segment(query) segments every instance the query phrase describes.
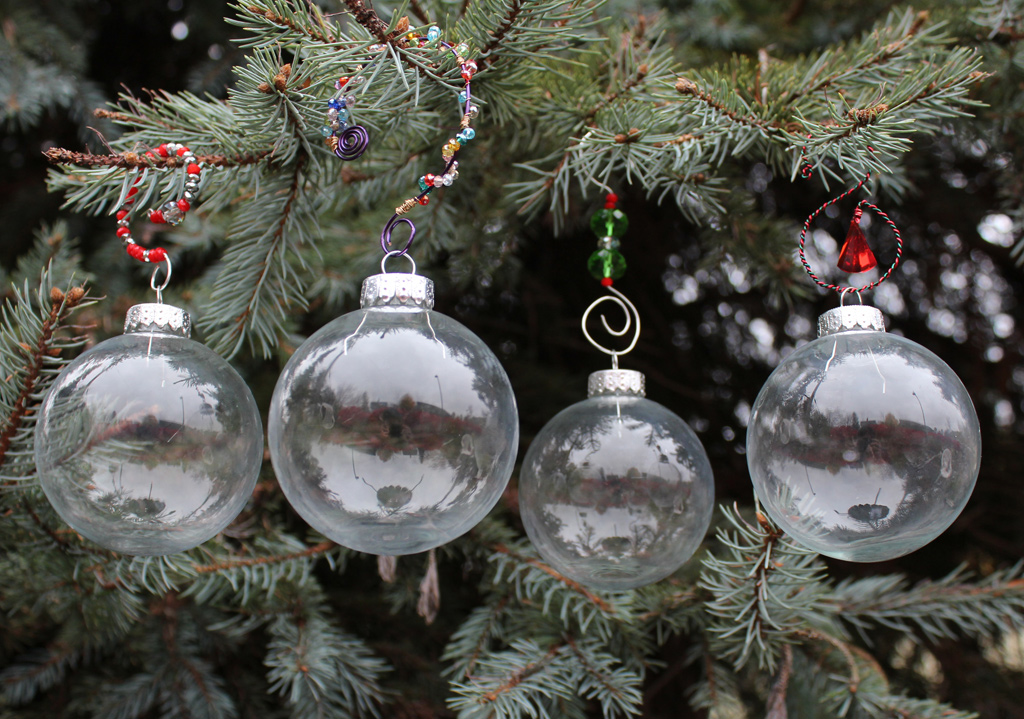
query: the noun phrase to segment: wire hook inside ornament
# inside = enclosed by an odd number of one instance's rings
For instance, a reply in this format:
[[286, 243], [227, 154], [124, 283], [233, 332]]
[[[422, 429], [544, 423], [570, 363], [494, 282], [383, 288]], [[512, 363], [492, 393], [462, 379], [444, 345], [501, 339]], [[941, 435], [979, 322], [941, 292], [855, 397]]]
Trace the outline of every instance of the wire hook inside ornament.
[[[637, 309], [630, 300], [612, 286], [606, 287], [610, 294], [599, 297], [584, 311], [581, 322], [581, 326], [584, 336], [591, 345], [600, 351], [612, 357], [613, 369], [618, 369], [618, 357], [628, 353], [633, 350], [639, 339], [641, 327], [640, 317]], [[614, 337], [624, 337], [634, 326], [634, 317], [635, 323], [632, 340], [626, 348], [621, 350], [608, 349], [593, 339], [587, 328], [587, 323], [590, 315], [602, 302], [611, 302], [616, 305], [622, 310], [625, 317], [625, 323], [621, 329], [615, 329], [610, 326], [604, 313], [600, 315], [601, 323], [605, 331]]]
[[156, 265], [152, 274], [150, 283], [151, 287], [156, 293], [157, 299], [157, 303], [163, 304], [162, 291], [168, 286], [172, 273], [172, 269], [170, 257], [165, 255], [164, 260], [166, 263], [166, 274], [162, 283], [158, 286], [156, 282], [157, 275], [161, 268], [159, 264]]

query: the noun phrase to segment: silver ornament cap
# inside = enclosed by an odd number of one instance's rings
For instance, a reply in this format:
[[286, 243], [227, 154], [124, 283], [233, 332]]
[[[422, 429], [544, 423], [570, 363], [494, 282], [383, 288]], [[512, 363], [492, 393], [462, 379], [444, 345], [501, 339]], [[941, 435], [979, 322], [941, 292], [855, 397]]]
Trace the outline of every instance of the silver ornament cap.
[[191, 318], [187, 311], [177, 307], [161, 303], [143, 303], [131, 307], [128, 311], [125, 322], [124, 329], [124, 334], [133, 333], [157, 332], [172, 334], [187, 338], [191, 336]]
[[884, 317], [881, 311], [874, 307], [863, 305], [852, 305], [833, 308], [818, 317], [818, 337], [853, 331], [873, 331], [886, 332]]
[[360, 305], [363, 309], [374, 307], [396, 309], [432, 309], [434, 305], [434, 282], [428, 278], [420, 275], [408, 273], [383, 273], [368, 277], [363, 281], [361, 294]]
[[645, 375], [639, 371], [631, 370], [612, 369], [598, 371], [589, 375], [588, 382], [588, 397], [617, 395], [618, 396], [630, 396], [645, 397], [646, 392], [645, 383]]

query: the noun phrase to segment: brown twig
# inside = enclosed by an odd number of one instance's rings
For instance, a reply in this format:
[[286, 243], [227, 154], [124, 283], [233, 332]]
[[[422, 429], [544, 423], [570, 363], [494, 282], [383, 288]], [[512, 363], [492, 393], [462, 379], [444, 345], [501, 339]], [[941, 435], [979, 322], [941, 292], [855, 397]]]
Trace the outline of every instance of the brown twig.
[[198, 574], [213, 573], [231, 569], [271, 564], [290, 561], [297, 559], [315, 556], [333, 550], [337, 545], [330, 541], [326, 541], [302, 550], [285, 554], [251, 558], [216, 563], [208, 565], [193, 566], [193, 570]]
[[499, 47], [501, 43], [512, 28], [522, 11], [524, 4], [523, 0], [513, 0], [501, 22], [499, 24], [496, 29], [491, 32], [491, 38], [485, 46], [480, 50], [478, 63], [481, 69], [493, 62], [493, 58], [488, 57], [492, 52]]
[[502, 612], [509, 601], [508, 597], [503, 597], [492, 607], [485, 630], [481, 633], [479, 639], [470, 655], [466, 667], [464, 675], [467, 678], [471, 677], [473, 669], [483, 651], [485, 643], [492, 627]]
[[[22, 348], [29, 352], [29, 362], [23, 378], [20, 390], [10, 413], [5, 420], [0, 435], [0, 467], [4, 464], [12, 442], [29, 410], [29, 402], [35, 392], [44, 363], [45, 358], [51, 355], [53, 334], [60, 322], [85, 296], [85, 290], [80, 287], [73, 288], [66, 294], [58, 288], [53, 288], [50, 295], [51, 307], [49, 314], [42, 324], [35, 348], [26, 345]], [[13, 486], [10, 482], [3, 486]]]
[[316, 12], [316, 16], [325, 32], [321, 33], [316, 30], [300, 26], [295, 23], [290, 19], [277, 14], [270, 10], [265, 10], [257, 6], [251, 5], [245, 8], [255, 15], [262, 17], [277, 25], [289, 28], [294, 31], [308, 36], [320, 42], [331, 43], [335, 41], [333, 37], [326, 33], [326, 28], [321, 17], [319, 12], [314, 4], [310, 3], [311, 8]]
[[387, 32], [388, 24], [381, 20], [374, 10], [366, 6], [363, 0], [344, 0], [344, 4], [348, 7], [355, 20], [377, 38], [380, 43], [389, 43], [393, 39]]
[[842, 655], [847, 664], [850, 674], [848, 684], [848, 689], [851, 694], [855, 694], [858, 690], [860, 682], [860, 673], [858, 668], [851, 648], [843, 642], [828, 634], [814, 629], [799, 629], [792, 632], [797, 636], [826, 643], [838, 650]]
[[574, 591], [582, 595], [605, 612], [611, 612], [612, 608], [607, 601], [595, 594], [579, 583], [561, 574], [549, 566], [533, 558], [524, 556], [513, 551], [503, 544], [492, 545], [493, 551], [507, 555], [519, 561], [535, 567], [546, 573], [564, 584]]
[[[62, 148], [50, 148], [43, 153], [47, 160], [53, 164], [72, 165], [84, 167], [157, 168], [170, 168], [182, 166], [180, 158], [174, 156], [166, 158], [159, 157], [151, 158], [141, 153], [129, 152], [107, 155], [99, 155], [88, 153], [76, 152]], [[217, 154], [209, 155], [196, 155], [195, 159], [204, 164], [221, 167], [231, 167], [256, 164], [271, 154], [269, 150], [262, 150], [255, 153], [230, 156]]]
[[793, 653], [792, 648], [788, 643], [782, 646], [782, 662], [775, 680], [772, 686], [766, 707], [766, 719], [785, 719], [787, 715], [786, 701], [788, 686], [792, 674]]
[[527, 665], [513, 673], [505, 683], [481, 697], [480, 704], [492, 703], [501, 695], [513, 689], [531, 676], [539, 672], [554, 658], [564, 645], [560, 642], [551, 646], [543, 658], [532, 664]]

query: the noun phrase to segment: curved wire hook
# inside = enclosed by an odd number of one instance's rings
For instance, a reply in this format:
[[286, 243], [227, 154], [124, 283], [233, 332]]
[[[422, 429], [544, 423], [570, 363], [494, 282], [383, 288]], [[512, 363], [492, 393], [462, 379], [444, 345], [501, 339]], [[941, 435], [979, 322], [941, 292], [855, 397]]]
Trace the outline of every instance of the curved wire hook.
[[[602, 296], [592, 302], [584, 312], [581, 323], [583, 333], [589, 343], [600, 351], [611, 356], [613, 369], [618, 369], [618, 357], [631, 351], [637, 343], [640, 335], [641, 324], [638, 310], [628, 298], [613, 287], [608, 285], [607, 289], [611, 294]], [[603, 312], [600, 316], [601, 323], [605, 331], [614, 337], [621, 337], [627, 334], [633, 326], [635, 316], [635, 329], [631, 342], [624, 350], [611, 350], [596, 342], [587, 330], [587, 322], [591, 313], [602, 303], [607, 301], [612, 302], [622, 310], [625, 317], [625, 322], [622, 328], [618, 330], [611, 328]]]
[[152, 289], [156, 292], [157, 298], [157, 303], [163, 303], [162, 292], [168, 285], [172, 274], [172, 268], [171, 261], [169, 256], [165, 256], [166, 268], [166, 275], [162, 283], [158, 286], [156, 283], [156, 277], [161, 268], [159, 264], [155, 266], [150, 283]]
[[[396, 213], [386, 224], [382, 231], [380, 239], [383, 252], [387, 255], [397, 253], [397, 256], [402, 256], [408, 253], [413, 243], [416, 232], [416, 228], [412, 221], [407, 218], [402, 217]], [[401, 222], [408, 225], [410, 229], [410, 236], [404, 248], [400, 250], [393, 250], [391, 247], [391, 237], [393, 232]]]

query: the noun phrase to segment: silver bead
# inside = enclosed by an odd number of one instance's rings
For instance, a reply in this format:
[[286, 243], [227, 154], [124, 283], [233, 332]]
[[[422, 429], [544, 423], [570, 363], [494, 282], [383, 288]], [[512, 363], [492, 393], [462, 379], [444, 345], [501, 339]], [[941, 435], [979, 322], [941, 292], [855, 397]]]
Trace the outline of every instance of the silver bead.
[[356, 104], [356, 97], [353, 95], [348, 95], [344, 97], [344, 102], [346, 103], [346, 107], [350, 109]]
[[355, 79], [355, 84], [357, 85], [361, 85], [365, 83], [366, 79], [363, 75], [358, 75]]
[[474, 118], [478, 117], [480, 112], [479, 107], [475, 105], [471, 105], [467, 113], [466, 113], [470, 118]]
[[129, 221], [126, 217], [125, 219], [118, 220], [117, 223], [119, 226], [126, 227], [129, 225]]
[[453, 176], [450, 174], [446, 174], [442, 176], [442, 182], [444, 186], [450, 186], [453, 184], [454, 180]]
[[184, 199], [190, 202], [196, 199], [196, 193], [193, 192], [186, 189], [186, 190], [183, 194]]

